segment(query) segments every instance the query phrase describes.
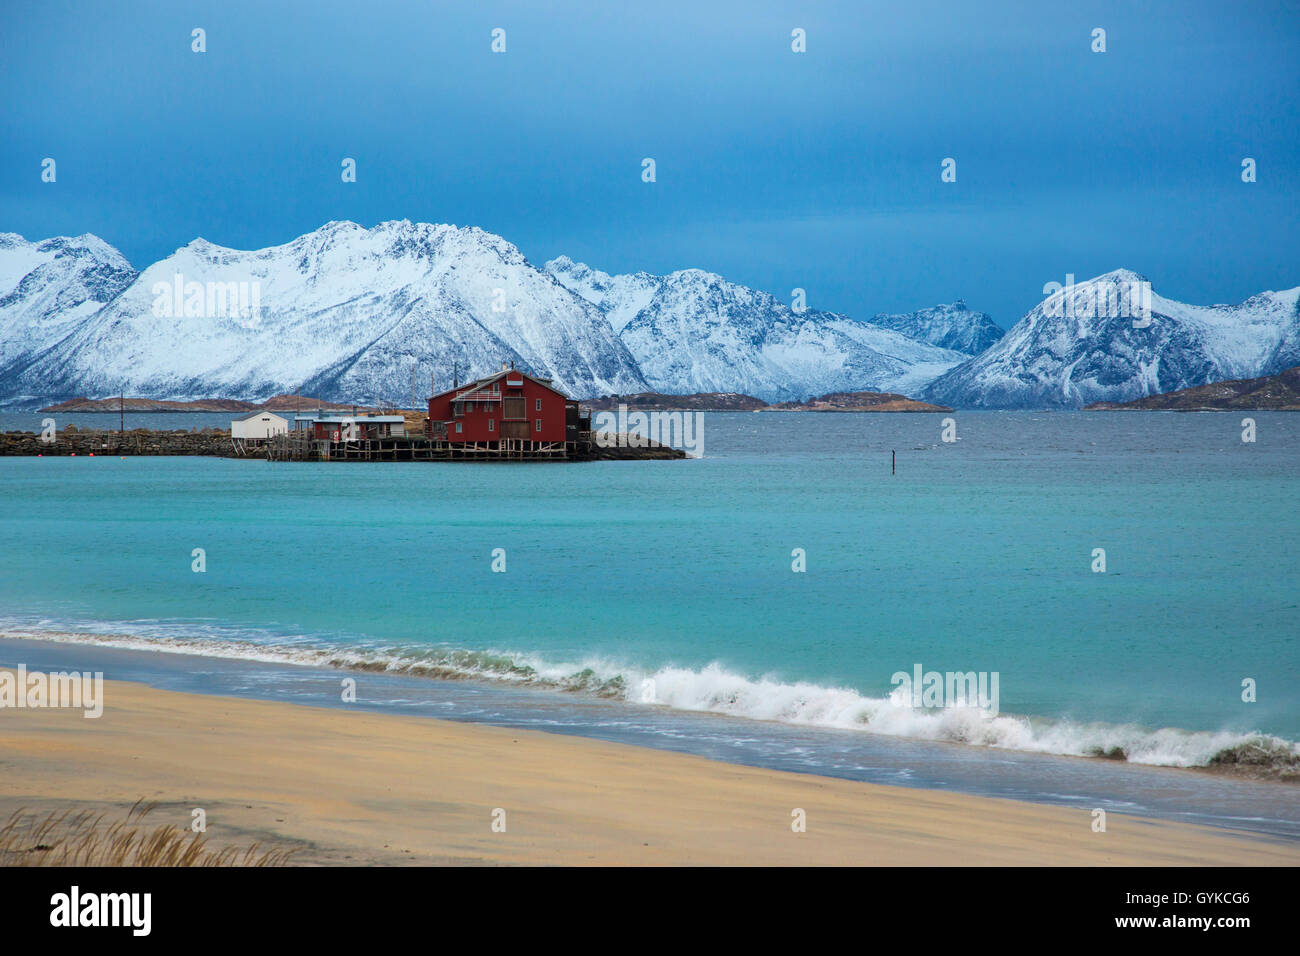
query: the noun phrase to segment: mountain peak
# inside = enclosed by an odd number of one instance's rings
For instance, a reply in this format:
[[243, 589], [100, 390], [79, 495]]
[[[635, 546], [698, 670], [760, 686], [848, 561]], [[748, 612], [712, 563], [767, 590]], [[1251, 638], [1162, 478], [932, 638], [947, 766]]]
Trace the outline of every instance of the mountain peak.
[[961, 298], [950, 304], [942, 304], [908, 313], [893, 314], [879, 313], [870, 320], [872, 324], [897, 331], [914, 339], [971, 356], [977, 355], [1001, 339], [1004, 333], [986, 313], [971, 311]]
[[1236, 305], [1190, 305], [1138, 290], [1147, 279], [1131, 269], [1117, 269], [1045, 296], [994, 346], [933, 381], [922, 394], [925, 399], [959, 407], [1008, 408], [1077, 408], [1093, 402], [1122, 402], [1229, 379], [1254, 378], [1300, 364], [1300, 313], [1293, 303], [1260, 294]]
[[683, 284], [718, 285], [733, 286], [737, 283], [732, 283], [721, 275], [698, 268], [689, 268], [673, 271], [664, 277], [667, 281]]
[[[120, 270], [131, 270], [130, 264], [119, 250], [95, 234], [85, 233], [75, 237], [58, 236], [32, 243], [17, 237], [19, 242], [8, 248], [30, 248], [39, 253], [48, 253], [57, 256], [69, 255], [80, 258], [90, 258]], [[1, 241], [0, 247], [4, 247]]]
[[1124, 268], [1118, 268], [1083, 282], [1075, 282], [1076, 286], [1089, 284], [1116, 283], [1150, 283], [1146, 277], [1132, 270]]
[[[8, 269], [25, 291], [20, 304], [33, 322], [59, 328], [59, 338], [43, 342], [39, 357], [26, 345], [19, 361], [0, 351], [0, 390], [9, 395], [111, 394], [121, 390], [165, 398], [189, 399], [219, 393], [258, 398], [302, 388], [327, 398], [410, 402], [412, 367], [420, 382], [450, 383], [455, 368], [465, 377], [486, 373], [507, 359], [523, 369], [552, 379], [573, 396], [644, 391], [647, 383], [603, 315], [527, 262], [510, 242], [480, 228], [392, 220], [368, 228], [338, 220], [282, 245], [250, 250], [224, 249], [199, 236], [138, 276], [107, 274], [86, 256], [78, 274], [70, 266], [50, 269], [59, 256], [16, 249], [0, 258], [0, 280]], [[161, 314], [154, 286], [176, 272], [206, 290]]]

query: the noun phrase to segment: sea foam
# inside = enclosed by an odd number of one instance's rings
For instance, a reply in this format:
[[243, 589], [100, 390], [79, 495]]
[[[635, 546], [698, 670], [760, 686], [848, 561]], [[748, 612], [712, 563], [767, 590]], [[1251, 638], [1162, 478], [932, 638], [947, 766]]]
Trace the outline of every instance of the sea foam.
[[639, 704], [749, 719], [1065, 756], [1102, 757], [1164, 767], [1231, 766], [1255, 775], [1300, 776], [1300, 744], [1259, 732], [1203, 731], [1098, 722], [1084, 722], [1003, 714], [989, 718], [974, 707], [923, 709], [908, 707], [895, 698], [866, 696], [851, 688], [739, 675], [714, 662], [697, 670], [675, 667], [646, 670], [607, 661], [555, 662], [528, 653], [472, 650], [442, 646], [406, 647], [359, 643], [335, 647], [304, 636], [188, 626], [186, 636], [178, 636], [169, 621], [95, 625], [93, 630], [48, 629], [41, 626], [0, 626], [0, 637], [58, 642], [276, 664], [388, 673], [448, 680], [477, 679], [590, 695]]

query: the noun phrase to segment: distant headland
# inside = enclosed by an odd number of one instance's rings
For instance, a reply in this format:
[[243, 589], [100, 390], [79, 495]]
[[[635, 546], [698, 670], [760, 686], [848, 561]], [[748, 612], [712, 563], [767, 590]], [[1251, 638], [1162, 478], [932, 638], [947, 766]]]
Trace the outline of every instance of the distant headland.
[[630, 410], [657, 411], [783, 411], [816, 412], [952, 412], [952, 408], [919, 401], [894, 393], [860, 391], [856, 392], [836, 392], [810, 398], [805, 402], [785, 402], [770, 404], [750, 395], [731, 392], [715, 392], [675, 395], [652, 392], [629, 395], [615, 395], [584, 401], [583, 405], [596, 411], [615, 410], [621, 405]]
[[1218, 382], [1145, 397], [1124, 403], [1098, 402], [1085, 406], [1085, 410], [1161, 410], [1184, 411], [1246, 411], [1257, 410], [1300, 411], [1300, 365], [1271, 376]]
[[288, 394], [275, 395], [260, 404], [236, 399], [217, 398], [188, 401], [172, 401], [135, 397], [116, 397], [100, 399], [77, 397], [39, 409], [42, 413], [156, 413], [229, 412], [319, 410], [371, 410], [366, 406], [324, 401], [317, 398]]

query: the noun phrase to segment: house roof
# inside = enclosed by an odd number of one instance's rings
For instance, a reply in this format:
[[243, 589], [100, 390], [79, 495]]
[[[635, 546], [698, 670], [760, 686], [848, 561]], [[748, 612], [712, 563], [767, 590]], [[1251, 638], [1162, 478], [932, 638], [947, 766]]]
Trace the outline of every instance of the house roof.
[[232, 420], [238, 422], [246, 421], [265, 416], [269, 416], [277, 418], [287, 423], [288, 420], [275, 412], [263, 409], [247, 413]]
[[507, 369], [437, 393], [431, 397], [436, 398], [460, 392], [480, 389], [508, 376], [518, 378], [525, 378], [563, 396], [565, 394], [552, 385], [552, 379], [537, 376], [515, 369]]
[[302, 413], [295, 415], [294, 420], [305, 422], [331, 422], [354, 421], [358, 422], [371, 421], [404, 421], [406, 417], [398, 415], [380, 415], [362, 412], [352, 414], [335, 411], [327, 412], [316, 411], [318, 412]]

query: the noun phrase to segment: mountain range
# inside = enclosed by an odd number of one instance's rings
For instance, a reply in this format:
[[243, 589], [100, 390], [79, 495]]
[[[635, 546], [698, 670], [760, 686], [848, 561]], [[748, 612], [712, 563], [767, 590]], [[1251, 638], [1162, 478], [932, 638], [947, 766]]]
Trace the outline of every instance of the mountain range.
[[[179, 400], [218, 396], [255, 400], [298, 389], [330, 399], [397, 403], [410, 400], [414, 367], [417, 395], [426, 395], [431, 381], [449, 386], [457, 370], [463, 378], [484, 373], [506, 361], [554, 378], [559, 386], [577, 395], [645, 390], [645, 379], [603, 314], [533, 267], [511, 243], [476, 228], [389, 221], [368, 230], [349, 222], [333, 222], [288, 244], [255, 251], [232, 250], [197, 239], [141, 272], [99, 307], [73, 319], [57, 311], [46, 319], [62, 333], [54, 343], [24, 350], [0, 370], [0, 395], [12, 402], [34, 397], [102, 396], [120, 392]], [[26, 279], [0, 303], [0, 321], [8, 325], [8, 303], [30, 312], [22, 294]], [[234, 307], [240, 282], [255, 291]], [[10, 249], [28, 253], [11, 235]], [[81, 269], [93, 268], [86, 254]]]
[[60, 342], [130, 286], [138, 274], [118, 251], [96, 236], [62, 237], [31, 243], [14, 234], [0, 234], [0, 370], [17, 367]]
[[887, 327], [812, 308], [797, 310], [769, 294], [744, 287], [715, 274], [696, 269], [681, 270], [661, 277], [643, 273], [613, 277], [563, 257], [547, 262], [546, 271], [567, 288], [606, 313], [655, 391], [683, 394], [701, 392], [744, 392], [769, 401], [801, 400], [811, 395], [869, 386], [880, 391], [913, 391], [970, 356]]
[[[1300, 287], [1281, 292], [1263, 292], [1235, 305], [1195, 306], [1167, 299], [1151, 290], [1148, 280], [1134, 272], [1120, 269], [1050, 294], [986, 351], [942, 375], [921, 391], [921, 399], [964, 408], [1078, 408], [1097, 401], [1122, 402], [1217, 381], [1270, 375], [1300, 363]], [[1147, 288], [1145, 309], [1126, 308], [1136, 289]]]
[[[253, 401], [296, 391], [344, 402], [399, 404], [499, 368], [503, 360], [548, 379], [576, 398], [635, 393], [743, 392], [770, 402], [804, 401], [810, 395], [857, 391], [896, 392], [955, 407], [1077, 407], [1096, 400], [1121, 401], [1216, 380], [1260, 376], [1300, 362], [1299, 290], [1262, 293], [1236, 306], [1190, 306], [1152, 295], [1151, 323], [1139, 329], [1128, 319], [1087, 319], [1050, 295], [1006, 334], [987, 316], [959, 302], [861, 321], [840, 313], [797, 307], [704, 270], [610, 275], [562, 256], [537, 269], [511, 242], [480, 229], [400, 221], [366, 227], [335, 221], [285, 244], [252, 251], [229, 249], [198, 238], [138, 273], [111, 245], [92, 235], [30, 242], [15, 234], [0, 234], [0, 403], [19, 407], [81, 396], [128, 394], [180, 401], [220, 396]], [[1121, 269], [1056, 294], [1071, 301], [1141, 279]]]

